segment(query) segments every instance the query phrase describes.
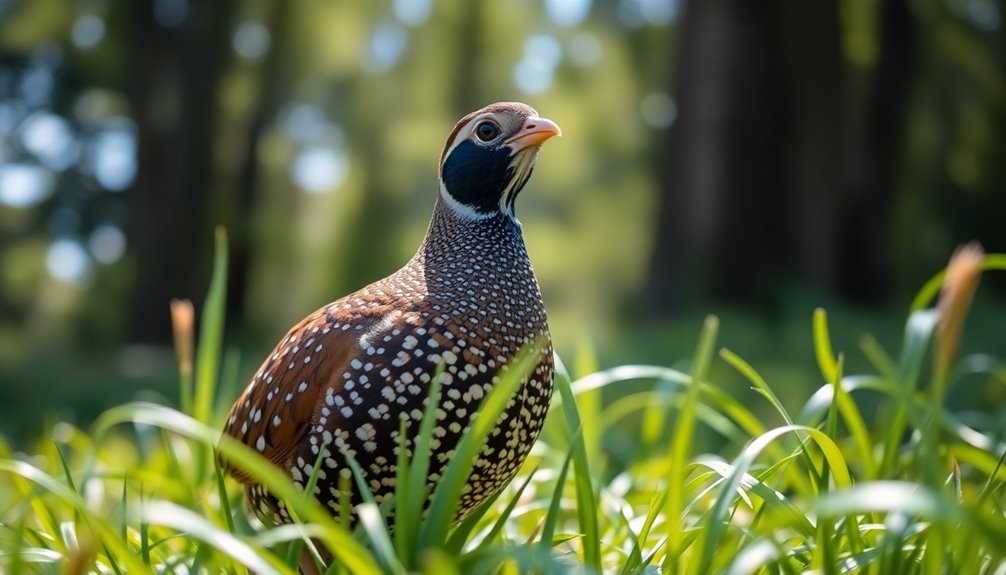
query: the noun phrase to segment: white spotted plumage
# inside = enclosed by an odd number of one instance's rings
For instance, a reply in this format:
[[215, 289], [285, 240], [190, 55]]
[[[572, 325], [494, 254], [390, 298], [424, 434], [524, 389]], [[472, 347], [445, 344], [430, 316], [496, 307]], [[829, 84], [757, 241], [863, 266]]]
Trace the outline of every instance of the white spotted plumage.
[[[225, 432], [249, 444], [289, 474], [301, 487], [321, 456], [315, 495], [334, 512], [338, 510], [340, 479], [350, 476], [345, 455], [352, 455], [360, 465], [378, 503], [394, 491], [395, 463], [401, 444], [410, 455], [433, 377], [438, 377], [443, 390], [435, 414], [431, 447], [434, 451], [428, 478], [432, 488], [484, 397], [522, 350], [538, 354], [539, 361], [507, 406], [486, 443], [469, 478], [459, 509], [462, 515], [500, 488], [517, 472], [541, 429], [552, 392], [552, 352], [546, 315], [538, 285], [526, 251], [519, 223], [504, 209], [475, 217], [448, 194], [442, 186], [425, 240], [413, 258], [396, 273], [316, 311], [290, 330], [253, 378], [232, 409]], [[247, 483], [246, 496], [253, 511], [276, 523], [290, 520], [283, 504], [224, 461], [231, 473]], [[517, 176], [527, 179], [534, 159]], [[445, 157], [461, 136], [451, 138]], [[464, 135], [467, 128], [459, 123], [454, 132]], [[527, 114], [527, 107], [503, 112]], [[520, 191], [518, 185], [507, 188], [506, 195]], [[398, 437], [403, 421], [407, 436]]]

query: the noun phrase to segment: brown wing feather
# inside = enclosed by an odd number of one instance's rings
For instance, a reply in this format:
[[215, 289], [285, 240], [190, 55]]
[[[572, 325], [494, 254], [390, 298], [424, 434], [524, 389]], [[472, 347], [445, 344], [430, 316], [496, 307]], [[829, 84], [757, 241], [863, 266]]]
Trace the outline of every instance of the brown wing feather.
[[[229, 414], [224, 432], [258, 451], [270, 461], [284, 469], [289, 469], [288, 460], [308, 433], [315, 408], [332, 378], [344, 370], [347, 363], [358, 350], [361, 331], [380, 317], [357, 317], [351, 322], [339, 322], [331, 313], [340, 307], [338, 301], [313, 313], [292, 328], [277, 345], [262, 365]], [[223, 468], [239, 481], [245, 482], [250, 478], [222, 459]]]

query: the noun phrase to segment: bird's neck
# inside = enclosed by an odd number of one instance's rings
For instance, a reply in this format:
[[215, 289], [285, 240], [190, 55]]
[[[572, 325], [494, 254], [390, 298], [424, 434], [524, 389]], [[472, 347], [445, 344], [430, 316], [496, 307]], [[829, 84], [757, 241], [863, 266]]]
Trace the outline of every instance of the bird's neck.
[[464, 273], [455, 274], [454, 271], [470, 273], [469, 269], [484, 273], [503, 274], [513, 277], [527, 276], [534, 280], [520, 225], [512, 216], [499, 213], [480, 219], [471, 219], [458, 214], [439, 197], [425, 238], [409, 266], [420, 266], [428, 284], [437, 284], [451, 277], [462, 278]]
[[[495, 212], [476, 219], [460, 213], [446, 203], [444, 199], [438, 197], [421, 251], [460, 256], [470, 253], [484, 256], [498, 252], [504, 256], [522, 255], [527, 257], [520, 223], [510, 214]], [[512, 254], [516, 248], [519, 254]]]

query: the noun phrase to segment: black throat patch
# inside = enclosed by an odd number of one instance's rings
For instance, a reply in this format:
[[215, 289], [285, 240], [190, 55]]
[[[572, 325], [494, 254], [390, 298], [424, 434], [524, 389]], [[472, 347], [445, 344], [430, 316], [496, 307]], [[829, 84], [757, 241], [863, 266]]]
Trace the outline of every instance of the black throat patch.
[[508, 147], [491, 148], [480, 146], [469, 139], [455, 146], [444, 162], [441, 175], [447, 191], [455, 200], [483, 214], [487, 214], [499, 210], [499, 201], [512, 175], [510, 151]]

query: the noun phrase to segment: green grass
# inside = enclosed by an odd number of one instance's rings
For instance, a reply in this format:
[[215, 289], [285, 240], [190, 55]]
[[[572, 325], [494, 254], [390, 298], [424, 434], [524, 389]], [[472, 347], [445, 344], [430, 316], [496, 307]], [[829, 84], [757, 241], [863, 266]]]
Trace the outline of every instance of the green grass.
[[[329, 573], [521, 573], [526, 572], [665, 573], [1001, 573], [1006, 567], [1006, 424], [1000, 417], [950, 410], [945, 399], [967, 391], [977, 375], [1006, 387], [1006, 368], [993, 358], [965, 356], [947, 364], [960, 333], [948, 333], [931, 308], [942, 278], [927, 284], [909, 312], [900, 350], [885, 350], [868, 338], [860, 349], [834, 351], [824, 310], [806, 320], [820, 374], [800, 410], [787, 410], [793, 398], [743, 359], [743, 350], [718, 349], [717, 338], [731, 327], [710, 316], [699, 332], [687, 370], [632, 364], [599, 371], [591, 348], [580, 345], [571, 375], [559, 361], [555, 394], [547, 425], [522, 472], [506, 489], [460, 522], [453, 521], [461, 490], [483, 440], [520, 379], [508, 377], [488, 395], [432, 495], [425, 489], [430, 425], [422, 428], [412, 461], [400, 460], [395, 498], [380, 508], [370, 499], [356, 510], [361, 520], [353, 533], [249, 448], [218, 436], [231, 397], [220, 397], [227, 370], [221, 343], [225, 262], [219, 259], [191, 368], [180, 369], [181, 410], [155, 403], [130, 403], [107, 410], [89, 430], [57, 423], [30, 454], [16, 454], [0, 442], [0, 573], [296, 573], [302, 547]], [[255, 530], [245, 518], [238, 486], [221, 474], [215, 462], [217, 450], [287, 501], [297, 524]], [[748, 382], [760, 405], [725, 394], [714, 377], [726, 369]], [[612, 443], [609, 435], [629, 422], [639, 431], [633, 441]], [[982, 262], [984, 269], [1006, 270], [1006, 255], [987, 255]], [[855, 354], [873, 368], [847, 375], [847, 357]], [[318, 542], [336, 553], [331, 565], [321, 564]], [[384, 512], [395, 510], [396, 530], [389, 532]], [[696, 448], [707, 443], [717, 446], [713, 454]], [[424, 515], [422, 501], [428, 496], [434, 500]], [[217, 253], [226, 252], [222, 234]]]

